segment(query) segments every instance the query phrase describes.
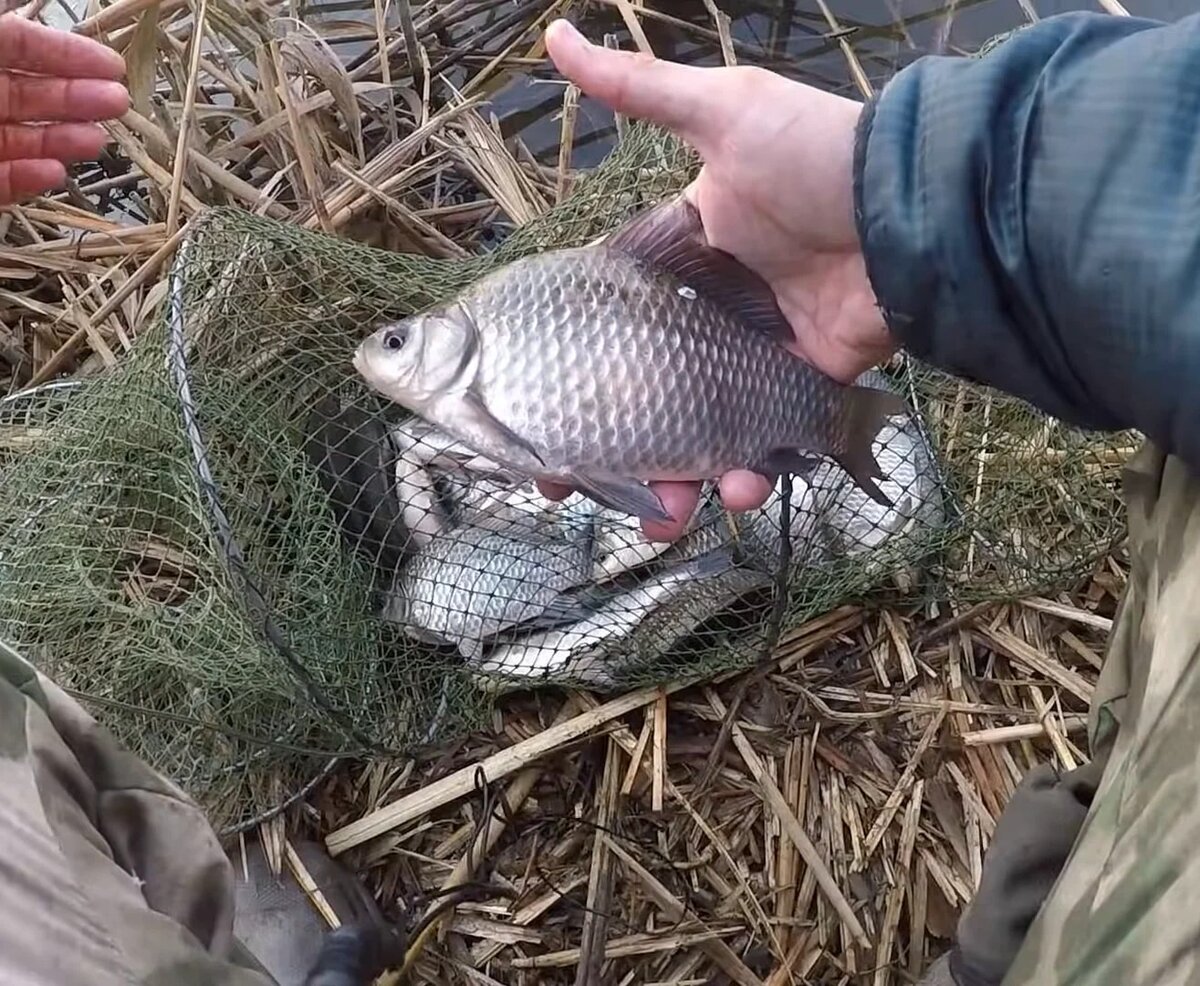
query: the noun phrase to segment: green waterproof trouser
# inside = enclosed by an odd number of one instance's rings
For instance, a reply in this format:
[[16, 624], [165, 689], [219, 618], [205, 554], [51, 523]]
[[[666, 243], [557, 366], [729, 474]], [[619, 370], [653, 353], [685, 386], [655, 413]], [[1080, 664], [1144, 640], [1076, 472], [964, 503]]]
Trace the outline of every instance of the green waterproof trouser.
[[1181, 986], [1200, 982], [1200, 515], [1200, 483], [1181, 461], [1148, 445], [1128, 467], [1124, 477], [1129, 516], [1130, 574], [1091, 708], [1088, 737], [1093, 758], [1105, 766], [1072, 852], [1002, 983], [1006, 986]]
[[[1022, 888], [1020, 866], [1007, 865], [1004, 852], [984, 868], [1006, 870], [1005, 893], [964, 923], [967, 952], [988, 953], [989, 914], [1004, 910], [1006, 894], [1040, 897], [1053, 886], [1011, 964], [1000, 948], [1008, 986], [1169, 986], [1200, 981], [1200, 865], [1200, 751], [1200, 485], [1181, 463], [1147, 446], [1125, 472], [1133, 566], [1091, 712], [1090, 739], [1095, 762], [1105, 768], [1089, 808], [1081, 812], [1074, 798], [1016, 798], [1000, 824], [1027, 842], [1046, 832], [1043, 857], [1055, 857], [1063, 832], [1079, 834], [1057, 881], [1035, 872]], [[196, 804], [111, 739], [74, 701], [12, 652], [0, 647], [0, 913], [0, 986], [130, 986], [268, 986], [273, 982], [233, 937], [234, 870]], [[1037, 855], [1040, 846], [1024, 844], [1017, 856]]]
[[122, 748], [72, 699], [5, 646], [0, 646], [0, 916], [0, 986], [274, 986], [274, 982], [233, 937], [235, 873], [202, 811], [185, 794]]

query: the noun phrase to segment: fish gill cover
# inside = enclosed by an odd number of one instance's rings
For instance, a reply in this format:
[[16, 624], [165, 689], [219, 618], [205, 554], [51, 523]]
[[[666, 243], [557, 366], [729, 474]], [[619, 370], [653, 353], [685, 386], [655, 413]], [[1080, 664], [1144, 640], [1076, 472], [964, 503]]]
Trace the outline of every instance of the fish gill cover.
[[214, 209], [194, 225], [175, 259], [166, 302], [128, 361], [105, 377], [44, 388], [0, 402], [0, 631], [86, 704], [119, 738], [201, 800], [219, 826], [240, 824], [283, 803], [339, 755], [403, 750], [484, 724], [504, 688], [572, 684], [612, 690], [750, 666], [801, 621], [844, 603], [899, 595], [967, 601], [1006, 596], [1081, 576], [1123, 531], [1115, 483], [1130, 437], [1082, 434], [1015, 401], [903, 361], [859, 382], [898, 391], [917, 412], [884, 428], [874, 443], [891, 509], [873, 501], [832, 464], [791, 485], [758, 512], [730, 515], [710, 498], [689, 535], [676, 545], [648, 544], [630, 519], [577, 496], [556, 505], [488, 475], [469, 451], [370, 393], [349, 363], [356, 344], [383, 320], [408, 315], [452, 294], [484, 272], [530, 251], [585, 243], [684, 186], [697, 164], [686, 148], [652, 127], [633, 125], [610, 157], [557, 206], [524, 224], [489, 254], [443, 261], [366, 247], [233, 209]]

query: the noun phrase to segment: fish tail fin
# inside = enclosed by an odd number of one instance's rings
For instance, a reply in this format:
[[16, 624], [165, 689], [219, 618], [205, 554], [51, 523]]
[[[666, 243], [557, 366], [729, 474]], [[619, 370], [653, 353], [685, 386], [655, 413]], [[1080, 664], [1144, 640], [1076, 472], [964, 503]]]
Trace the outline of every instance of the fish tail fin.
[[874, 455], [873, 443], [889, 417], [910, 414], [911, 410], [906, 402], [898, 395], [870, 387], [852, 386], [847, 389], [845, 446], [831, 456], [870, 497], [883, 506], [890, 508], [895, 506], [874, 480], [886, 478]]

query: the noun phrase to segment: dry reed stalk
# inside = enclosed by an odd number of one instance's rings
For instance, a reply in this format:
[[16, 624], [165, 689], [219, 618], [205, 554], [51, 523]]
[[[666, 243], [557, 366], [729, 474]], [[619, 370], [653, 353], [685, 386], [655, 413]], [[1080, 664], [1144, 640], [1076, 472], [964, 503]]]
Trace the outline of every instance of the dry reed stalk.
[[727, 66], [733, 66], [737, 64], [737, 60], [733, 45], [731, 30], [731, 22], [729, 16], [719, 9], [715, 0], [704, 0], [706, 8], [716, 27], [721, 51], [723, 64]]
[[615, 4], [630, 34], [639, 50], [644, 54], [653, 55], [653, 50], [638, 19], [642, 9], [640, 4], [636, 7], [628, 0], [615, 0]]
[[845, 36], [842, 28], [833, 14], [826, 0], [816, 0], [831, 30], [837, 37], [837, 43], [842, 52], [854, 80], [864, 98], [868, 100], [874, 95], [874, 90], [853, 48]]
[[560, 204], [566, 196], [569, 189], [569, 177], [571, 157], [580, 90], [574, 83], [568, 83], [564, 89], [559, 148], [555, 201]]
[[[1064, 738], [1083, 727], [1084, 700], [1096, 669], [1078, 656], [1078, 646], [1091, 651], [1105, 627], [1072, 617], [1112, 603], [1112, 595], [1088, 589], [1082, 596], [1044, 598], [1040, 606], [973, 607], [925, 625], [893, 609], [877, 621], [852, 610], [800, 629], [787, 648], [807, 640], [808, 661], [779, 660], [730, 728], [734, 751], [719, 764], [711, 787], [697, 799], [691, 788], [740, 678], [670, 691], [669, 703], [647, 688], [638, 706], [607, 719], [602, 770], [589, 771], [582, 825], [555, 814], [555, 778], [579, 778], [588, 746], [545, 743], [547, 765], [527, 801], [529, 809], [493, 850], [491, 879], [529, 890], [524, 900], [464, 905], [458, 913], [477, 915], [447, 927], [472, 969], [498, 982], [533, 973], [540, 982], [704, 982], [720, 972], [735, 982], [790, 983], [805, 977], [838, 981], [849, 975], [880, 983], [910, 982], [952, 934], [955, 917], [973, 893], [998, 813], [1024, 767], [992, 754], [1027, 742], [1035, 759], [1061, 755], [1045, 726], [1056, 723]], [[603, 973], [595, 974], [599, 917], [589, 919], [583, 887], [601, 887], [594, 875], [597, 810], [609, 805], [603, 846], [617, 867], [610, 870]], [[432, 846], [464, 828], [451, 801], [438, 797], [407, 817], [424, 820], [407, 839]], [[1041, 678], [1053, 666], [1085, 683], [1063, 691], [1061, 711], [1033, 679], [1013, 688], [1012, 674], [1036, 661]], [[536, 722], [542, 698], [515, 698], [505, 720], [509, 739], [528, 745], [541, 734], [518, 724]], [[447, 766], [487, 764], [499, 754], [483, 735], [463, 746]], [[845, 648], [847, 631], [863, 643], [857, 663], [825, 666], [818, 659], [829, 647]], [[868, 655], [881, 638], [883, 667], [898, 695], [873, 691], [876, 670]], [[427, 848], [419, 865], [438, 884], [445, 879]], [[961, 721], [955, 744], [937, 743], [942, 724]], [[429, 957], [448, 975], [464, 963], [448, 954]], [[936, 673], [905, 680], [909, 660]], [[578, 696], [589, 712], [611, 704]], [[765, 954], [751, 963], [750, 942]], [[766, 701], [774, 690], [786, 701]]]
[[199, 0], [195, 28], [192, 33], [190, 59], [182, 118], [179, 123], [166, 225], [168, 234], [172, 234], [179, 228], [179, 214], [184, 175], [188, 160], [187, 150], [195, 112], [196, 90], [209, 0]]
[[[587, 734], [614, 719], [658, 700], [664, 688], [655, 687], [632, 692], [498, 752], [481, 763], [471, 765], [433, 785], [372, 813], [353, 824], [342, 827], [326, 836], [327, 847], [334, 856], [463, 795], [472, 789], [476, 767], [481, 768], [490, 783]], [[664, 687], [669, 693], [684, 686], [680, 684]]]
[[619, 746], [610, 738], [607, 743], [604, 771], [597, 793], [596, 825], [587, 886], [586, 912], [581, 931], [581, 952], [574, 986], [583, 986], [600, 980], [605, 957], [609, 910], [611, 905], [613, 874], [611, 843], [605, 834], [612, 826], [618, 810], [619, 788]]

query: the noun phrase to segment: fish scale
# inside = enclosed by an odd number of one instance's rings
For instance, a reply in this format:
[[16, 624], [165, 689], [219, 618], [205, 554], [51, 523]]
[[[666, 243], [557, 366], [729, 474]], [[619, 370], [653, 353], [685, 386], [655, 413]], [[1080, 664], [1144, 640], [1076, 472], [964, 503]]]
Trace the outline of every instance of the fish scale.
[[642, 517], [672, 519], [647, 483], [657, 479], [708, 480], [740, 468], [774, 477], [787, 470], [805, 475], [830, 458], [869, 496], [890, 507], [890, 502], [874, 480], [882, 477], [871, 442], [890, 416], [908, 411], [897, 396], [832, 380], [786, 347], [795, 338], [768, 285], [732, 257], [707, 245], [696, 209], [682, 197], [648, 210], [598, 243], [521, 258], [479, 279], [454, 299], [419, 315], [382, 326], [359, 345], [354, 365], [373, 388], [424, 417], [482, 455], [530, 477], [567, 483], [606, 507]]
[[[723, 308], [704, 297], [685, 298], [673, 282], [618, 253], [583, 249], [524, 259], [479, 283], [462, 304], [485, 337], [477, 386], [488, 408], [497, 419], [535, 446], [551, 469], [570, 470], [599, 462], [618, 475], [702, 478], [758, 458], [765, 460], [772, 448], [795, 445], [815, 416], [828, 416], [835, 424], [830, 440], [839, 444], [838, 392], [807, 365], [763, 335], [740, 326]], [[572, 285], [568, 304], [565, 285]]]

